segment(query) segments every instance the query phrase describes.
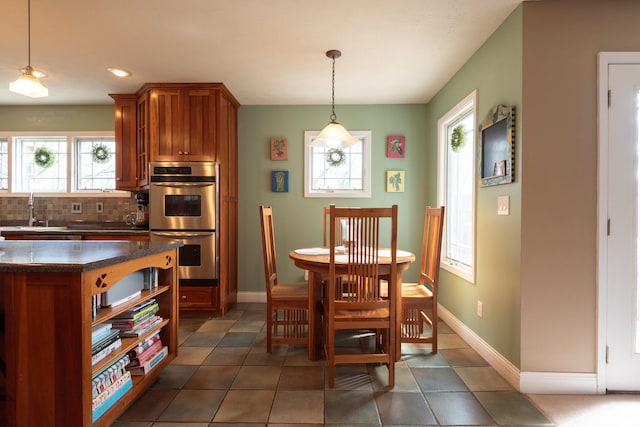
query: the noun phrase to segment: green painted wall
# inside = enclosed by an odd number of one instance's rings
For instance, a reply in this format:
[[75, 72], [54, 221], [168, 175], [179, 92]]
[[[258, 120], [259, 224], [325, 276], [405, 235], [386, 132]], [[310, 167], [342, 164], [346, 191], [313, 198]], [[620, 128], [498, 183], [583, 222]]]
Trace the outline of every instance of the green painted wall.
[[[441, 271], [439, 300], [442, 305], [518, 368], [520, 364], [520, 289], [521, 163], [522, 47], [522, 8], [520, 5], [492, 36], [456, 74], [428, 105], [427, 122], [433, 124], [468, 94], [477, 89], [478, 93], [478, 123], [483, 121], [488, 111], [497, 104], [516, 105], [516, 179], [514, 183], [477, 189], [476, 216], [477, 221], [476, 238], [476, 282], [472, 284], [446, 271]], [[510, 196], [510, 216], [497, 216], [497, 198], [504, 195]], [[432, 125], [428, 131], [428, 153], [435, 155], [437, 138], [436, 128]], [[484, 313], [482, 319], [476, 315], [477, 301], [483, 301]], [[429, 200], [435, 198], [436, 187], [433, 183], [429, 188]]]
[[113, 105], [75, 105], [71, 106], [0, 106], [0, 131], [5, 132], [41, 131], [46, 132], [61, 131], [114, 131], [114, 110]]
[[[288, 257], [288, 252], [295, 248], [322, 245], [323, 207], [332, 203], [338, 206], [382, 206], [399, 205], [399, 247], [419, 253], [421, 232], [416, 229], [423, 217], [429, 187], [435, 185], [436, 154], [427, 152], [427, 136], [426, 105], [396, 105], [336, 106], [337, 119], [350, 130], [372, 130], [372, 195], [371, 199], [353, 198], [303, 198], [303, 147], [305, 130], [320, 130], [328, 121], [330, 106], [242, 106], [239, 111], [239, 255], [239, 290], [250, 292], [265, 292], [258, 205], [273, 205], [274, 214], [279, 280], [283, 282], [303, 282], [303, 271], [296, 268]], [[390, 169], [405, 170], [406, 185], [404, 193], [385, 193], [385, 171]], [[404, 159], [386, 158], [386, 139], [387, 135], [404, 135], [406, 139], [406, 155]], [[270, 161], [269, 142], [271, 137], [287, 137], [289, 142], [288, 161]], [[272, 170], [289, 170], [289, 193], [271, 193], [270, 176]], [[404, 276], [417, 280], [417, 268], [415, 264]]]

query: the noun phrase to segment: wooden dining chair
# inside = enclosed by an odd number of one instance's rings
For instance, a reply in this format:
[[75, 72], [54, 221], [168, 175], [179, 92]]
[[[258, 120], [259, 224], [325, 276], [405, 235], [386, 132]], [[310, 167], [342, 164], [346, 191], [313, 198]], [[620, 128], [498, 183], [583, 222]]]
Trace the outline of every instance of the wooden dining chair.
[[[402, 343], [431, 343], [433, 353], [437, 352], [438, 344], [438, 325], [437, 302], [442, 239], [444, 216], [444, 206], [437, 208], [427, 206], [425, 212], [421, 253], [419, 279], [417, 283], [401, 283], [401, 296], [402, 318], [400, 339]], [[425, 324], [430, 325], [431, 333], [425, 336]]]
[[309, 303], [308, 288], [306, 284], [282, 284], [278, 282], [277, 273], [273, 218], [273, 212], [272, 207], [259, 206], [261, 223], [262, 241], [267, 301], [267, 352], [271, 353], [273, 344], [308, 344], [308, 333]]
[[[397, 303], [396, 290], [397, 204], [389, 208], [338, 208], [330, 205], [330, 234], [329, 277], [326, 283], [324, 307], [324, 348], [327, 361], [329, 387], [334, 387], [336, 364], [385, 363], [388, 367], [388, 385], [393, 388], [395, 379], [396, 307]], [[373, 345], [358, 352], [348, 351], [340, 352], [336, 344], [336, 334], [343, 330], [362, 331], [372, 331], [375, 338]], [[350, 235], [348, 240], [355, 243], [346, 254], [336, 254], [336, 235], [337, 219], [346, 219], [349, 224]], [[387, 243], [383, 246], [390, 250], [391, 261], [388, 266], [388, 275], [381, 277], [378, 258], [381, 238]], [[383, 278], [388, 280], [389, 298], [384, 298], [380, 292], [380, 282]]]
[[[323, 247], [329, 247], [329, 235], [330, 229], [329, 225], [330, 217], [330, 206], [323, 207]], [[342, 233], [342, 229], [339, 227], [339, 221], [336, 225], [336, 230], [335, 234], [336, 242], [336, 246], [343, 246]]]

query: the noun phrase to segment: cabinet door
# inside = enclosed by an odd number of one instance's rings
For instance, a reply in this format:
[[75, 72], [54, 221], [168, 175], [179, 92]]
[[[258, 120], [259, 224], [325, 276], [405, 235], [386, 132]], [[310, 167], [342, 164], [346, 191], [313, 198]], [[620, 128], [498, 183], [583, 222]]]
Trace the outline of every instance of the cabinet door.
[[136, 157], [136, 165], [137, 187], [141, 188], [149, 185], [148, 176], [149, 148], [149, 94], [145, 93], [137, 100], [137, 126]]
[[184, 150], [184, 111], [182, 97], [182, 91], [177, 89], [152, 89], [150, 93], [149, 140], [151, 148], [151, 161], [168, 161], [180, 159]]
[[137, 186], [136, 161], [136, 95], [111, 95], [115, 101], [115, 134], [116, 154], [115, 152], [116, 189], [121, 190], [136, 190]]
[[208, 89], [186, 89], [184, 92], [184, 105], [185, 123], [184, 148], [178, 160], [201, 161], [215, 160], [216, 114], [216, 97], [217, 91]]

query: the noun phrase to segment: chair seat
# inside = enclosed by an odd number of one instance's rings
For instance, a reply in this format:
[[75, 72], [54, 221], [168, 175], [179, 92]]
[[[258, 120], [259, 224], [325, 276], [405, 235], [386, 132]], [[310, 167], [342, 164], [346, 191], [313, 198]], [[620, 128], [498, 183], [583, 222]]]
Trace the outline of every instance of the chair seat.
[[401, 294], [403, 299], [408, 298], [414, 298], [418, 299], [425, 298], [432, 298], [433, 294], [431, 290], [425, 286], [417, 283], [402, 283], [401, 290]]
[[302, 299], [307, 300], [308, 298], [308, 289], [307, 285], [282, 284], [278, 284], [272, 288], [271, 293], [272, 299], [285, 300], [298, 300]]
[[335, 320], [346, 321], [350, 320], [357, 321], [365, 318], [368, 320], [373, 320], [377, 319], [382, 320], [389, 319], [390, 314], [389, 309], [385, 308], [379, 308], [381, 309], [359, 310], [337, 310], [335, 314]]

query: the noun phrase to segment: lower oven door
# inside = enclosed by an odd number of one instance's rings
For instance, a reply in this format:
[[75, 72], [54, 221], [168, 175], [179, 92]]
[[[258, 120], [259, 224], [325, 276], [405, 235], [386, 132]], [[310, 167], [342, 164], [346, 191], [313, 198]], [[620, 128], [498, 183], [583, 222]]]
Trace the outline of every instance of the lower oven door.
[[180, 285], [187, 286], [212, 286], [218, 277], [218, 259], [216, 251], [216, 240], [214, 231], [182, 231], [178, 232], [150, 231], [150, 241], [174, 243], [177, 242], [183, 243], [183, 246], [179, 248], [178, 271]]

